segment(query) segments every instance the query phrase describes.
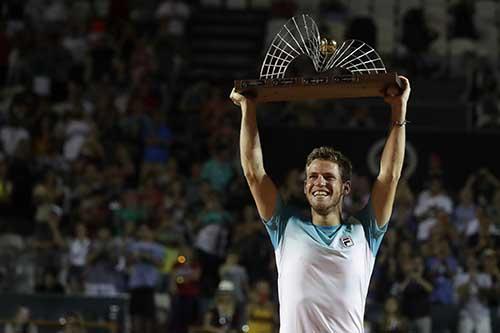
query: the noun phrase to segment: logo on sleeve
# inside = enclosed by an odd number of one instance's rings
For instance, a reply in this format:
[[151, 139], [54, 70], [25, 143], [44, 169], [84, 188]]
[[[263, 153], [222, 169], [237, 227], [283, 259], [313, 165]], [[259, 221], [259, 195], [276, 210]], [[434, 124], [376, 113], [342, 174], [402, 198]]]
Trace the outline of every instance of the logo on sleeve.
[[355, 244], [354, 243], [351, 237], [351, 236], [345, 235], [347, 236], [342, 236], [340, 239], [340, 241], [343, 247], [351, 247]]

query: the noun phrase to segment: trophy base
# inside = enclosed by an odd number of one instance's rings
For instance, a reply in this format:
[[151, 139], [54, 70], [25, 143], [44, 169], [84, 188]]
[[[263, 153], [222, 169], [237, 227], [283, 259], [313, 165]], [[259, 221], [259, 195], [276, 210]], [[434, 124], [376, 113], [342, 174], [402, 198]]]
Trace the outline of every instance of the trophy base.
[[269, 102], [292, 101], [323, 99], [357, 98], [362, 97], [379, 97], [384, 96], [387, 89], [392, 86], [402, 89], [402, 84], [397, 73], [370, 74], [356, 75], [358, 74], [333, 76], [303, 77], [272, 79], [242, 80], [234, 80], [235, 91], [244, 95], [255, 97], [258, 102]]

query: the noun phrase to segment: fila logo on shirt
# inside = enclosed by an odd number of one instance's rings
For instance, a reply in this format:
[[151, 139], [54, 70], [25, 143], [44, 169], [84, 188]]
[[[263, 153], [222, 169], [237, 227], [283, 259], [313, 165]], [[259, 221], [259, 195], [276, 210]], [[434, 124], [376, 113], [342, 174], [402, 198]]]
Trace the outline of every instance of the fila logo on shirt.
[[345, 235], [347, 236], [342, 236], [340, 239], [341, 244], [345, 247], [351, 247], [355, 244], [354, 243], [351, 237], [351, 236]]

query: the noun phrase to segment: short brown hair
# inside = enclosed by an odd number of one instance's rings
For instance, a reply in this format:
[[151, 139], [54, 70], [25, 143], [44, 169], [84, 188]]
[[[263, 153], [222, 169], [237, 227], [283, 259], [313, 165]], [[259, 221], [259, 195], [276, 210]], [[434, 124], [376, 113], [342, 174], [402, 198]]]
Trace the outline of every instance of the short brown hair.
[[352, 174], [352, 165], [350, 160], [344, 155], [339, 151], [338, 151], [333, 148], [324, 146], [322, 147], [318, 147], [313, 149], [307, 158], [306, 169], [315, 159], [330, 161], [338, 164], [341, 173], [341, 177], [343, 182], [351, 180]]

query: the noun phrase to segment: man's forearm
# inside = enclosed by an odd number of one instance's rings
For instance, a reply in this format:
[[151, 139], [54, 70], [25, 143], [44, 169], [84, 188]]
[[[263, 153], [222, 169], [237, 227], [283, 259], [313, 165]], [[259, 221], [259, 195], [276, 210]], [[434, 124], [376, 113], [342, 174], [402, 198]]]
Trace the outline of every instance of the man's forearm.
[[396, 180], [400, 178], [401, 172], [403, 166], [405, 149], [406, 133], [405, 125], [402, 123], [405, 121], [406, 113], [406, 105], [393, 109], [391, 119], [391, 129], [382, 153], [380, 167], [380, 176], [385, 179]]
[[242, 110], [242, 114], [240, 136], [240, 155], [241, 163], [246, 179], [262, 176], [265, 173], [263, 163], [263, 159], [260, 141], [257, 124], [255, 103], [246, 103], [241, 105]]

